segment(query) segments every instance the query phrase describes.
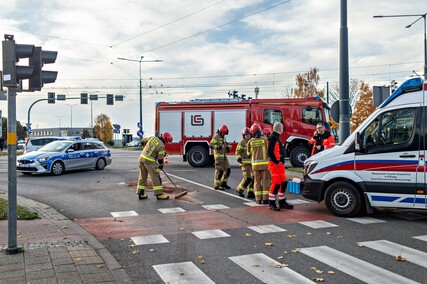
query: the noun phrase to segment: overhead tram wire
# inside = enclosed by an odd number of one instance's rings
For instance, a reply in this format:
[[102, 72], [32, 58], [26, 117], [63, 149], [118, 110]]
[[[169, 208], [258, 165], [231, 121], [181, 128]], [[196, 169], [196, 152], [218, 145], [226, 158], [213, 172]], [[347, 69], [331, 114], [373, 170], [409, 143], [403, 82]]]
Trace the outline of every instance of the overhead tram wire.
[[198, 10], [179, 18], [162, 25], [143, 33], [132, 37], [112, 45], [109, 46], [112, 48], [119, 45], [137, 38], [155, 31], [174, 23], [189, 17], [193, 15], [208, 9], [221, 3], [226, 1], [227, 0], [222, 0], [215, 3]]
[[[144, 52], [140, 52], [137, 54], [144, 54], [166, 47], [186, 40], [209, 32], [222, 27], [226, 26], [244, 19], [255, 15], [275, 8], [284, 4], [291, 2], [291, 0], [287, 0], [276, 4], [271, 6], [254, 12], [241, 17], [228, 22], [208, 29], [194, 34], [180, 39], [151, 49]], [[137, 55], [136, 53], [135, 55], [129, 57], [133, 57]]]

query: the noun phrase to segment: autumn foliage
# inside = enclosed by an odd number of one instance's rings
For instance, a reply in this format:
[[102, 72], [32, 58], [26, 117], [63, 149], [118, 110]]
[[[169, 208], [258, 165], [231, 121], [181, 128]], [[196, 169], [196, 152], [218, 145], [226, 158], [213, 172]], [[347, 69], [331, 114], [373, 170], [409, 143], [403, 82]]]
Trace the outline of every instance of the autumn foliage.
[[352, 133], [375, 109], [373, 105], [373, 93], [368, 84], [362, 82], [360, 88], [360, 93], [359, 98], [357, 102], [354, 107], [350, 121], [350, 129]]
[[95, 137], [104, 142], [104, 143], [108, 143], [108, 142], [113, 140], [113, 128], [108, 115], [104, 114], [99, 114], [101, 115], [98, 115], [96, 120], [96, 124], [94, 127]]

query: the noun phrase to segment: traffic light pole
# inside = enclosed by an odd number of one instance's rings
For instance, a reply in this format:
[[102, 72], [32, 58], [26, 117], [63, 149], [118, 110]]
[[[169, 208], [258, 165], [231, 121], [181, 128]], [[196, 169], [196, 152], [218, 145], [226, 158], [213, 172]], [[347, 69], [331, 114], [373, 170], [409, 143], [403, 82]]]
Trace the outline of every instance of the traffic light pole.
[[16, 162], [16, 144], [17, 140], [16, 129], [16, 87], [8, 87], [8, 124], [7, 133], [8, 167], [8, 246], [6, 249], [6, 254], [15, 254], [19, 252], [17, 245], [17, 185]]

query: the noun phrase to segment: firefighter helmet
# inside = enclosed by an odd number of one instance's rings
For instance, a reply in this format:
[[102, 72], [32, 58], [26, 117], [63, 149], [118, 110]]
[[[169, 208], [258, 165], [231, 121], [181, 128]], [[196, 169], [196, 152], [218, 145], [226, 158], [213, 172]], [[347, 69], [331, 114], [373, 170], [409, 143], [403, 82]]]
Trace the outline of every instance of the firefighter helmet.
[[228, 135], [229, 131], [227, 126], [225, 125], [221, 125], [218, 129], [218, 133], [220, 133], [222, 135]]
[[171, 134], [168, 132], [164, 132], [161, 137], [162, 137], [163, 141], [166, 143], [172, 143], [173, 138]]
[[269, 136], [271, 135], [272, 131], [271, 129], [267, 127], [268, 128], [264, 128], [263, 133], [264, 135], [268, 137]]
[[242, 131], [242, 135], [244, 139], [245, 135], [251, 135], [250, 129], [247, 127], [245, 127]]
[[260, 125], [256, 123], [255, 123], [251, 126], [250, 130], [251, 134], [253, 134], [257, 131], [262, 132], [262, 130]]

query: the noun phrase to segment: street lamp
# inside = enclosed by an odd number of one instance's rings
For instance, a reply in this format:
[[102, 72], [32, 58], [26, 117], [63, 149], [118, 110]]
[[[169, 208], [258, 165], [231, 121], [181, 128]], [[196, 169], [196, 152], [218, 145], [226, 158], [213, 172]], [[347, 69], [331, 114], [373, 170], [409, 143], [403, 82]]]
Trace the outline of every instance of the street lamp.
[[140, 111], [139, 116], [139, 135], [142, 139], [144, 132], [143, 132], [142, 113], [142, 74], [141, 63], [144, 62], [163, 62], [163, 60], [143, 60], [144, 56], [141, 56], [139, 60], [124, 58], [117, 58], [117, 59], [126, 61], [139, 62], [139, 107]]
[[61, 117], [65, 117], [63, 116], [55, 116], [59, 118], [59, 136], [61, 136]]
[[394, 17], [419, 17], [415, 21], [405, 27], [405, 28], [409, 28], [414, 24], [420, 20], [422, 17], [424, 21], [424, 80], [427, 81], [427, 47], [426, 28], [426, 17], [427, 13], [423, 14], [419, 14], [399, 15], [379, 15], [373, 16], [373, 18], [377, 18]]
[[71, 134], [73, 130], [72, 131], [73, 126], [73, 122], [72, 109], [74, 106], [76, 106], [76, 105], [72, 105], [68, 104], [66, 105], [70, 107], [70, 116], [71, 114], [70, 121], [70, 134], [68, 135], [72, 135]]

